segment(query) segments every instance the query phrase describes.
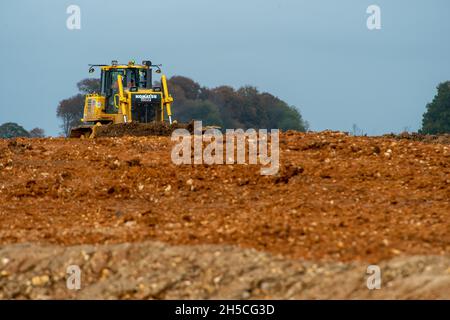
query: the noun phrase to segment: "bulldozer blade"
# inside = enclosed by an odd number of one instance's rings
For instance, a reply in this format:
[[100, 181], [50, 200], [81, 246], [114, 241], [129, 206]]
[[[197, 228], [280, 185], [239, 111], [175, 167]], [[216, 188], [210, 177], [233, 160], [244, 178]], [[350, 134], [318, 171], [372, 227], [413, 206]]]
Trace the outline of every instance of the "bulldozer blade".
[[170, 124], [165, 122], [157, 121], [146, 123], [133, 122], [116, 124], [110, 124], [97, 127], [94, 131], [94, 137], [111, 137], [134, 136], [170, 136], [174, 130], [179, 129], [185, 129], [189, 131], [189, 132], [193, 132], [193, 123], [176, 123]]
[[69, 135], [69, 138], [93, 138], [94, 132], [94, 126], [80, 126], [78, 127], [72, 128]]

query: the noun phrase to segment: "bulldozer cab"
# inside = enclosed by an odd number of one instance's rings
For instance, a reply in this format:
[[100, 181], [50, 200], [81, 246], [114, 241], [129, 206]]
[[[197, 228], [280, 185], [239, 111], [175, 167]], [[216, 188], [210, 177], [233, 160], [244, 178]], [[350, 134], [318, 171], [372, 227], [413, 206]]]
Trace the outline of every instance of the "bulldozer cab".
[[126, 92], [136, 92], [147, 89], [152, 89], [151, 70], [150, 68], [129, 66], [123, 66], [115, 68], [103, 68], [101, 74], [101, 95], [106, 96], [106, 104], [105, 113], [113, 113], [117, 112], [114, 101], [114, 97], [118, 92], [118, 85], [117, 81], [119, 74], [122, 79], [122, 86]]
[[124, 88], [131, 89], [129, 88], [151, 89], [151, 77], [149, 77], [151, 70], [147, 69], [139, 68], [133, 68], [128, 67], [124, 68], [118, 68], [107, 70], [102, 70], [101, 80], [102, 84], [102, 94], [107, 94], [108, 89], [118, 85], [116, 84], [118, 75], [122, 75], [123, 84]]

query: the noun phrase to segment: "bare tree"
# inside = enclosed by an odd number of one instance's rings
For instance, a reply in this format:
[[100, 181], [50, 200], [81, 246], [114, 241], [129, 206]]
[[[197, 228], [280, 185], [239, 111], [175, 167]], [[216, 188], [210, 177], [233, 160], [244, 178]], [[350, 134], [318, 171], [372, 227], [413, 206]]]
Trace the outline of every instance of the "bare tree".
[[69, 135], [71, 128], [77, 126], [81, 123], [81, 119], [83, 115], [84, 97], [81, 93], [70, 98], [62, 100], [59, 104], [57, 108], [57, 117], [62, 120], [61, 128], [65, 136]]
[[98, 92], [100, 91], [100, 80], [93, 78], [89, 78], [81, 80], [77, 83], [77, 87], [80, 93], [67, 99], [61, 100], [57, 108], [57, 117], [61, 119], [62, 123], [60, 126], [64, 135], [68, 136], [72, 128], [81, 124], [81, 118], [83, 117], [84, 101], [84, 95], [89, 93]]
[[353, 136], [362, 136], [364, 135], [364, 131], [363, 130], [359, 128], [357, 124], [353, 124], [352, 126], [352, 130], [351, 132]]
[[41, 138], [45, 137], [45, 133], [44, 129], [36, 127], [30, 131], [29, 130], [30, 137], [35, 138]]

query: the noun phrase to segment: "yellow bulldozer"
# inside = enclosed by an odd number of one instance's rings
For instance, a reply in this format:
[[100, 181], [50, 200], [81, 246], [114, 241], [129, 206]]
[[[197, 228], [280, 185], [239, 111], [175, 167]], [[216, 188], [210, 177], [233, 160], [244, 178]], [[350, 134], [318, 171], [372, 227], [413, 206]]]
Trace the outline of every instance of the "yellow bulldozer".
[[119, 124], [160, 122], [172, 125], [172, 121], [171, 104], [173, 99], [169, 93], [167, 83], [166, 75], [161, 75], [160, 86], [153, 86], [152, 72], [161, 73], [160, 65], [153, 65], [151, 61], [143, 61], [140, 65], [131, 60], [128, 64], [119, 64], [115, 59], [110, 65], [98, 64], [93, 64], [89, 65], [89, 73], [93, 73], [97, 67], [101, 69], [101, 74], [100, 81], [101, 87], [100, 92], [86, 95], [85, 100], [83, 117], [82, 121], [83, 125], [71, 129], [69, 137], [74, 138], [86, 137], [91, 138], [95, 136], [98, 127], [106, 125], [115, 125]]

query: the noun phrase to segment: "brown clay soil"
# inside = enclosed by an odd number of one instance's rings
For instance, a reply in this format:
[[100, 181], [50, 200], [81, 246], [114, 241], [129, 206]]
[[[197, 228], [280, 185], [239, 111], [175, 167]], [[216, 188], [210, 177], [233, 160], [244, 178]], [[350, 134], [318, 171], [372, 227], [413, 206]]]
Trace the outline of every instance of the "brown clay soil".
[[253, 249], [294, 261], [299, 259], [324, 263], [378, 263], [391, 259], [413, 256], [440, 256], [447, 259], [450, 251], [450, 144], [443, 142], [430, 143], [395, 137], [354, 137], [338, 132], [316, 133], [286, 132], [280, 136], [280, 172], [274, 176], [261, 176], [259, 165], [174, 165], [171, 161], [171, 137], [130, 137], [89, 139], [69, 139], [59, 138], [0, 140], [0, 249], [19, 243], [60, 246], [93, 245], [137, 244], [149, 241], [160, 241], [168, 245], [230, 245], [244, 249]]

